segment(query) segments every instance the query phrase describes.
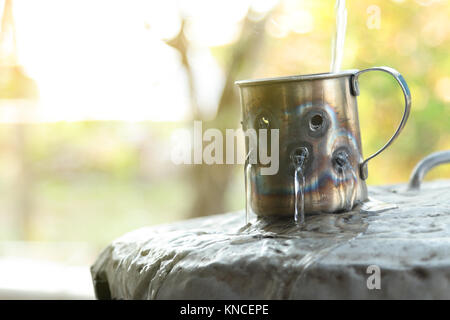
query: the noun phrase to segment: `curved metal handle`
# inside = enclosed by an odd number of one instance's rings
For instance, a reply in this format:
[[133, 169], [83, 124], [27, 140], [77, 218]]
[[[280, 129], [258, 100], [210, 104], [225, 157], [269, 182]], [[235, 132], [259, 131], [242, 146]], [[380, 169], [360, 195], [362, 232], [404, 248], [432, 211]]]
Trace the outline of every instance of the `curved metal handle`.
[[417, 164], [413, 170], [412, 174], [411, 174], [408, 186], [408, 190], [419, 190], [422, 181], [426, 173], [433, 168], [438, 165], [446, 163], [450, 163], [450, 150], [446, 151], [436, 152], [429, 155], [423, 159]]
[[358, 77], [362, 74], [369, 71], [382, 71], [387, 73], [393, 76], [396, 80], [400, 86], [404, 94], [405, 106], [404, 112], [400, 123], [395, 133], [383, 147], [376, 152], [370, 156], [360, 164], [360, 175], [363, 180], [366, 180], [368, 176], [367, 162], [379, 154], [383, 151], [397, 138], [401, 131], [404, 127], [409, 116], [410, 111], [411, 107], [411, 95], [407, 84], [405, 80], [401, 74], [393, 68], [387, 67], [373, 67], [358, 72], [353, 75], [351, 81], [353, 93], [355, 96], [359, 95]]

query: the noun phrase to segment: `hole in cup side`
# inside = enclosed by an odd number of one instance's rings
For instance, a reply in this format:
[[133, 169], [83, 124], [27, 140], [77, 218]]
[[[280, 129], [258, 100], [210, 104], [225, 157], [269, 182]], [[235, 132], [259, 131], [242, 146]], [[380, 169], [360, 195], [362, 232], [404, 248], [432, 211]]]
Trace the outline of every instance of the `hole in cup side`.
[[310, 128], [313, 131], [317, 131], [321, 129], [323, 125], [324, 121], [323, 116], [319, 114], [316, 114], [312, 116], [309, 122]]
[[307, 135], [313, 138], [320, 138], [325, 136], [331, 124], [330, 116], [328, 115], [326, 111], [318, 108], [317, 109], [309, 111], [302, 121], [302, 125]]
[[258, 119], [258, 124], [260, 129], [270, 129], [270, 122], [268, 117], [263, 115]]
[[331, 159], [332, 165], [334, 169], [337, 173], [340, 173], [349, 168], [354, 168], [352, 167], [351, 158], [351, 152], [345, 147], [339, 147], [334, 151]]
[[305, 147], [298, 147], [292, 151], [290, 156], [292, 163], [293, 161], [294, 166], [298, 166], [303, 168], [305, 165], [309, 155], [309, 152], [307, 148]]
[[301, 165], [306, 176], [310, 174], [311, 167], [313, 162], [314, 154], [313, 146], [311, 143], [304, 141], [297, 141], [292, 143], [291, 143], [284, 148], [280, 150], [280, 171], [284, 174], [290, 177], [294, 175], [296, 167], [299, 165]]
[[[264, 164], [262, 163], [260, 157], [260, 152], [265, 153], [268, 157], [272, 157], [272, 134], [271, 129], [277, 129], [277, 124], [276, 117], [270, 112], [263, 107], [262, 110], [257, 114], [253, 120], [253, 127], [256, 131], [257, 145], [258, 151], [256, 156], [257, 158], [257, 162], [258, 166], [263, 167], [269, 167], [272, 163]], [[266, 130], [265, 148], [262, 148], [261, 141], [261, 130]]]

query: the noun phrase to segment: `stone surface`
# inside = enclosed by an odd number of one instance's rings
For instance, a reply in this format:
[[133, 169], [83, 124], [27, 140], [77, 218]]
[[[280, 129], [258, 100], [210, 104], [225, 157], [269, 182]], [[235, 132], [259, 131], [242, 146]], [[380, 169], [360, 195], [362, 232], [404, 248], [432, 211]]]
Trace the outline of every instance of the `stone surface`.
[[[369, 195], [375, 199], [397, 204], [399, 208], [375, 214], [362, 213], [358, 210], [348, 213], [307, 216], [306, 230], [300, 230], [290, 222], [277, 220], [253, 220], [251, 225], [244, 226], [244, 212], [237, 212], [185, 221], [168, 225], [144, 228], [131, 232], [116, 240], [103, 251], [91, 269], [97, 296], [102, 299], [332, 299], [376, 299], [417, 298], [450, 299], [450, 180], [424, 183], [420, 191], [406, 192], [406, 185], [375, 187], [369, 187]], [[367, 268], [371, 265], [377, 265], [381, 270], [381, 289], [368, 290], [367, 285]]]

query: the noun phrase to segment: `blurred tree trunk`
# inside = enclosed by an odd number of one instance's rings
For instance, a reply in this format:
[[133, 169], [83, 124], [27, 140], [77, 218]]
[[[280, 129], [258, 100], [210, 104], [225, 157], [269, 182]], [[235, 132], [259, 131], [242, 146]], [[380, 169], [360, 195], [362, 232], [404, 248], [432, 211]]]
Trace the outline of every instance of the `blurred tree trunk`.
[[[238, 93], [238, 88], [235, 87], [234, 81], [246, 75], [247, 77], [251, 74], [255, 67], [254, 63], [263, 43], [264, 37], [264, 28], [267, 18], [256, 22], [252, 21], [247, 14], [239, 39], [233, 46], [230, 61], [226, 71], [226, 78], [223, 90], [218, 106], [217, 117], [213, 120], [203, 122], [203, 130], [210, 128], [215, 128], [220, 130], [225, 138], [225, 129], [237, 129], [240, 117], [240, 103]], [[212, 165], [202, 164], [200, 165], [192, 165], [190, 175], [194, 196], [194, 202], [189, 214], [190, 217], [194, 217], [210, 215], [224, 212], [226, 208], [224, 197], [233, 173], [233, 166], [224, 164], [218, 165]], [[195, 98], [195, 94], [192, 81], [192, 72], [187, 57], [188, 44], [184, 36], [184, 28], [181, 28], [179, 35], [168, 43], [179, 51], [182, 57], [183, 63], [187, 71], [190, 83], [193, 106], [194, 120], [202, 120], [199, 116], [197, 109]]]
[[32, 224], [33, 214], [33, 187], [34, 183], [31, 173], [31, 164], [29, 163], [27, 151], [27, 133], [29, 125], [25, 123], [14, 123], [15, 137], [15, 145], [17, 164], [17, 174], [15, 184], [15, 211], [17, 224], [16, 227], [16, 238], [22, 240], [32, 240], [33, 228]]
[[19, 65], [17, 59], [16, 35], [12, 9], [12, 0], [6, 0], [4, 4], [3, 14], [1, 20], [0, 43], [0, 100], [4, 103], [16, 107], [16, 117], [13, 127], [15, 154], [17, 161], [17, 174], [13, 193], [15, 209], [13, 221], [15, 221], [14, 232], [17, 240], [30, 240], [32, 231], [33, 195], [33, 179], [31, 175], [31, 169], [27, 154], [27, 130], [29, 125], [24, 122], [29, 120], [26, 115], [30, 106], [38, 97], [38, 90], [35, 82], [25, 74], [24, 70]]
[[[203, 130], [210, 128], [216, 128], [220, 130], [225, 138], [225, 129], [234, 129], [239, 126], [240, 112], [241, 112], [238, 88], [233, 84], [237, 79], [249, 77], [255, 67], [254, 62], [263, 43], [264, 37], [264, 30], [265, 20], [260, 21], [255, 23], [247, 18], [243, 26], [240, 38], [233, 47], [232, 58], [228, 67], [225, 84], [218, 107], [217, 115], [215, 119], [204, 123]], [[214, 214], [222, 213], [226, 210], [225, 195], [229, 185], [230, 179], [233, 175], [233, 165], [209, 165], [204, 164], [192, 166], [192, 179], [195, 183], [195, 195], [193, 207], [191, 208], [190, 217], [204, 216]]]

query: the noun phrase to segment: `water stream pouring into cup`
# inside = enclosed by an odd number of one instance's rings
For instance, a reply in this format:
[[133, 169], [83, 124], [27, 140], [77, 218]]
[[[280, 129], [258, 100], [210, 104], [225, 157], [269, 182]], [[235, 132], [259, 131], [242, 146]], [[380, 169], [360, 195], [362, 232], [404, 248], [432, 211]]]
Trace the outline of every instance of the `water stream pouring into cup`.
[[342, 64], [346, 31], [347, 19], [347, 11], [345, 3], [345, 0], [337, 0], [335, 5], [336, 25], [335, 34], [333, 38], [332, 46], [331, 59], [331, 64], [330, 68], [332, 73], [336, 73], [339, 72]]

